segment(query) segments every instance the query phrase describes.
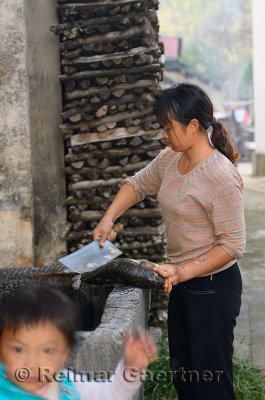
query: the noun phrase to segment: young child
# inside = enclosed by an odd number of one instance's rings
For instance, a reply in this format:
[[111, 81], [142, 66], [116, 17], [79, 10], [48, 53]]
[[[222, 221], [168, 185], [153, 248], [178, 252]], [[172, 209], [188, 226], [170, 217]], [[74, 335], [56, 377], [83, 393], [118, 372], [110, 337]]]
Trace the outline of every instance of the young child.
[[[149, 363], [157, 358], [157, 349], [152, 340], [142, 331], [135, 340], [131, 335], [126, 342], [124, 359], [120, 361], [110, 381], [99, 382], [91, 381], [75, 374], [63, 369], [74, 343], [78, 320], [78, 314], [76, 306], [61, 292], [51, 289], [38, 289], [32, 288], [11, 295], [1, 304], [0, 315], [0, 400], [12, 399], [31, 400], [38, 399], [61, 400], [132, 400], [142, 382], [138, 379], [126, 379], [127, 374], [123, 373], [130, 367], [136, 368], [141, 372]], [[49, 383], [46, 378], [45, 371], [56, 373]]]

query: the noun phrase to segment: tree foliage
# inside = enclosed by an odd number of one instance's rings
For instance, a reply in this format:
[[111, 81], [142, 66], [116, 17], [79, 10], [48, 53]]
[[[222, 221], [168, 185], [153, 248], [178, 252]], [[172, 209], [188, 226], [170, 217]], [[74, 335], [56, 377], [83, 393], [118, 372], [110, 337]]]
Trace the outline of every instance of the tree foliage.
[[228, 98], [243, 97], [248, 96], [249, 90], [248, 85], [251, 85], [252, 76], [246, 72], [250, 67], [252, 55], [251, 0], [161, 0], [159, 14], [161, 36], [174, 37], [181, 37], [183, 40], [183, 60], [187, 63], [192, 71], [209, 80], [218, 87], [222, 87], [226, 93]]

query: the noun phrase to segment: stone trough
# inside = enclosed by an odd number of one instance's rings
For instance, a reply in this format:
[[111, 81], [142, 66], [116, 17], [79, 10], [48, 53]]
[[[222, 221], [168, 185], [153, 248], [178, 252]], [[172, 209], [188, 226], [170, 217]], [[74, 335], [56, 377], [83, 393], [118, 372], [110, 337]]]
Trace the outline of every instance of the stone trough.
[[[126, 334], [129, 332], [134, 333], [137, 326], [147, 327], [146, 326], [150, 300], [150, 292], [137, 288], [115, 287], [108, 296], [100, 322], [94, 330], [81, 331], [77, 333], [77, 344], [73, 350], [68, 366], [75, 371], [82, 373], [91, 374], [102, 371], [103, 375], [107, 377], [112, 375], [118, 362], [123, 356], [124, 346], [126, 339]], [[142, 386], [137, 396], [135, 399], [139, 400], [143, 399], [143, 388]]]

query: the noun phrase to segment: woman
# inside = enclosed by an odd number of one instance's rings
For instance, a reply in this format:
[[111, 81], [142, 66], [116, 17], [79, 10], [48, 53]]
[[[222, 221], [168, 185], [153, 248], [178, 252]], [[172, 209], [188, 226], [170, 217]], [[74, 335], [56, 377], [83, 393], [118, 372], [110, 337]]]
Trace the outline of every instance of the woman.
[[241, 276], [236, 260], [241, 257], [245, 246], [245, 228], [242, 193], [243, 186], [241, 178], [233, 163], [240, 157], [232, 145], [225, 129], [213, 116], [213, 106], [207, 94], [197, 86], [185, 83], [166, 91], [156, 105], [155, 110], [158, 120], [164, 128], [163, 136], [169, 147], [164, 150], [145, 168], [126, 180], [110, 207], [94, 231], [94, 238], [101, 237], [101, 246], [107, 237], [112, 240], [115, 236], [112, 231], [113, 222], [126, 210], [147, 195], [157, 194], [167, 234], [167, 263], [155, 270], [164, 277], [169, 277], [173, 286], [170, 296], [168, 310], [168, 329], [171, 369], [173, 373], [173, 382], [178, 392], [178, 400], [234, 400], [232, 356], [233, 352], [233, 330], [240, 310], [242, 286]]

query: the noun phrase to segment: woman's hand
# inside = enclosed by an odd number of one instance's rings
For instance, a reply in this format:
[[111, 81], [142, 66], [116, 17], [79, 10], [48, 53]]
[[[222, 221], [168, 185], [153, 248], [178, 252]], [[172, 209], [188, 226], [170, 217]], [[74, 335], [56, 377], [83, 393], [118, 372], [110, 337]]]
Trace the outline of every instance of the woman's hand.
[[142, 329], [138, 327], [138, 332], [139, 336], [135, 339], [133, 336], [129, 336], [129, 337], [125, 345], [125, 366], [130, 368], [136, 368], [140, 371], [158, 358], [158, 353], [157, 348], [155, 344], [149, 335]]
[[106, 239], [111, 241], [115, 240], [117, 233], [112, 229], [114, 224], [112, 220], [106, 217], [103, 217], [99, 223], [93, 231], [93, 239], [95, 240], [99, 238], [100, 238], [100, 246], [103, 247]]
[[155, 267], [154, 270], [156, 272], [165, 278], [169, 278], [172, 285], [175, 285], [185, 280], [184, 277], [184, 268], [181, 266], [179, 266], [171, 264], [164, 264], [157, 267]]
[[132, 206], [137, 203], [137, 198], [133, 188], [125, 183], [119, 191], [116, 196], [106, 213], [96, 227], [93, 232], [93, 239], [95, 240], [101, 237], [100, 242], [100, 246], [103, 247], [106, 239], [112, 241], [116, 238], [116, 234], [113, 230], [114, 221], [116, 221], [126, 210]]

